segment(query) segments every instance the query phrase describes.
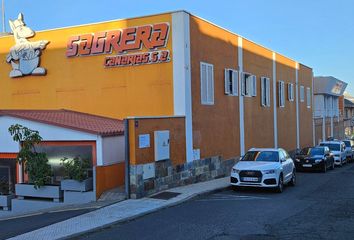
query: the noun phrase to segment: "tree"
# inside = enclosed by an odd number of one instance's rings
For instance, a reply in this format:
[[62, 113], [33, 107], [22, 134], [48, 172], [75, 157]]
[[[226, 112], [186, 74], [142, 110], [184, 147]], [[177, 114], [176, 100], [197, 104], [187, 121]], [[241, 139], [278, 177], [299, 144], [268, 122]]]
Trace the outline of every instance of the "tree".
[[10, 126], [8, 130], [12, 137], [14, 141], [21, 144], [21, 148], [17, 156], [17, 161], [25, 166], [25, 173], [27, 173], [29, 177], [29, 182], [34, 184], [34, 188], [36, 189], [50, 182], [52, 174], [51, 166], [48, 164], [48, 160], [46, 154], [36, 151], [36, 145], [41, 144], [42, 138], [38, 131], [32, 130], [19, 124], [15, 124]]

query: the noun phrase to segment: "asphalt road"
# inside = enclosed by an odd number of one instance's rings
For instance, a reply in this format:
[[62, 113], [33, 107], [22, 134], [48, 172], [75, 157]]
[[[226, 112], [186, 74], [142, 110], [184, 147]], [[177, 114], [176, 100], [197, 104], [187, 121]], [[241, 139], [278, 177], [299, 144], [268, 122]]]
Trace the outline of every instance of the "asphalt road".
[[5, 239], [19, 235], [28, 232], [41, 228], [45, 226], [53, 224], [60, 221], [63, 221], [70, 218], [86, 213], [95, 209], [88, 208], [86, 209], [58, 210], [56, 211], [40, 213], [19, 217], [15, 217], [5, 220], [0, 220], [0, 240]]
[[96, 232], [84, 235], [74, 239], [137, 239], [141, 240], [174, 239], [192, 240], [202, 239], [215, 240], [240, 239], [244, 240], [275, 239], [343, 239], [354, 240], [354, 164], [350, 164], [326, 173], [298, 173], [298, 181], [296, 187], [287, 187], [282, 194], [264, 190], [244, 190], [236, 192], [229, 190], [205, 196], [140, 218], [126, 223], [118, 224]]

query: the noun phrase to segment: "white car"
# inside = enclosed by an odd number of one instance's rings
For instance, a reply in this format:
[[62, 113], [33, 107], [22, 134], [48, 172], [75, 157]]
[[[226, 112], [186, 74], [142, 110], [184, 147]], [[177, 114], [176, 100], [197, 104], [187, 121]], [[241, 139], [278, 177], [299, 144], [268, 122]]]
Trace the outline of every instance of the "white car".
[[278, 192], [282, 193], [284, 184], [288, 184], [294, 186], [296, 182], [296, 172], [294, 163], [290, 156], [284, 149], [264, 148], [252, 148], [242, 157], [238, 163], [234, 165], [231, 171], [231, 185], [237, 187], [245, 186], [250, 187], [254, 187], [275, 188]]
[[346, 148], [345, 143], [341, 141], [336, 141], [336, 140], [334, 141], [328, 141], [322, 142], [318, 145], [321, 146], [327, 146], [330, 150], [334, 157], [334, 161], [336, 165], [342, 166], [343, 164], [347, 162], [347, 154], [345, 150]]
[[343, 142], [344, 142], [346, 146], [345, 151], [346, 151], [346, 155], [347, 161], [349, 158], [352, 163], [354, 154], [353, 149], [352, 140], [343, 140]]

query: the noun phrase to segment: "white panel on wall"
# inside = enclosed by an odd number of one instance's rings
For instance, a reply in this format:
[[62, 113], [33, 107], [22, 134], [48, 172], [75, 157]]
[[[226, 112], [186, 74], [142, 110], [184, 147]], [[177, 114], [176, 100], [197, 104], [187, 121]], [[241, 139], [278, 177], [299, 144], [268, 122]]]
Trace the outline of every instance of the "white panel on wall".
[[155, 177], [155, 165], [154, 163], [150, 163], [148, 164], [144, 164], [143, 167], [143, 180]]
[[170, 158], [170, 142], [169, 131], [167, 130], [163, 131], [155, 131], [154, 134], [154, 143], [155, 157], [155, 161], [165, 160]]

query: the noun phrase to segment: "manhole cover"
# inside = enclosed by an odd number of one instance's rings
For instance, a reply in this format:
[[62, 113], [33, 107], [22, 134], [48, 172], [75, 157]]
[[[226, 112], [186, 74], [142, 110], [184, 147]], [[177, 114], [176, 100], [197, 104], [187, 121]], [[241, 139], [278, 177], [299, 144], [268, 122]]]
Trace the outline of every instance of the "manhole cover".
[[181, 193], [172, 192], [164, 191], [166, 192], [159, 193], [150, 197], [151, 198], [164, 200], [168, 200], [177, 196], [181, 194]]

